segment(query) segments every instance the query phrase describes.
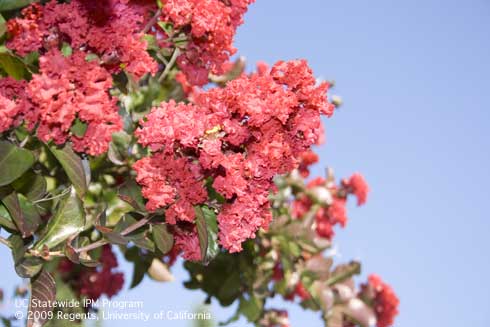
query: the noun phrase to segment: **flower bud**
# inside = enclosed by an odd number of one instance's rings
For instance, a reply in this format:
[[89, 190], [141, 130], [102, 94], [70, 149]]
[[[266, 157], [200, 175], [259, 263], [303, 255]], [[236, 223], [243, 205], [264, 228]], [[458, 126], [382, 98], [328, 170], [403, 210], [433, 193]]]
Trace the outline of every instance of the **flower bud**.
[[310, 190], [315, 199], [319, 204], [326, 205], [331, 205], [333, 202], [333, 198], [330, 192], [327, 188], [320, 186], [316, 186], [318, 187], [315, 187]]

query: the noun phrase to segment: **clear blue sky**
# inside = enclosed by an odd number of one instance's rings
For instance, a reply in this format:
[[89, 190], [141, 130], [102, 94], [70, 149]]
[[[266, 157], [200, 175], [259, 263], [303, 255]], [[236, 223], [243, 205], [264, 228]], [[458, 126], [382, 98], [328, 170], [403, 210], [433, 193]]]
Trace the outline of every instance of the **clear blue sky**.
[[[396, 327], [427, 326], [459, 327], [464, 326], [485, 327], [490, 325], [489, 309], [490, 243], [489, 190], [490, 144], [490, 3], [486, 0], [452, 1], [394, 1], [310, 0], [300, 1], [258, 0], [246, 16], [246, 24], [240, 28], [237, 39], [238, 50], [252, 63], [262, 59], [270, 63], [280, 59], [307, 58], [317, 75], [337, 82], [336, 92], [344, 98], [345, 106], [326, 122], [328, 143], [320, 149], [322, 160], [316, 171], [320, 175], [327, 164], [335, 168], [338, 178], [360, 170], [366, 177], [372, 190], [366, 207], [350, 209], [350, 220], [346, 230], [339, 232], [336, 240], [342, 256], [339, 260], [362, 259], [364, 276], [372, 272], [380, 273], [395, 288], [401, 300], [401, 311]], [[123, 293], [118, 299], [144, 299], [147, 311], [173, 308], [180, 310], [189, 309], [203, 298], [201, 293], [183, 291], [179, 283], [159, 284], [146, 280], [139, 289]], [[296, 309], [291, 311], [292, 326], [322, 326], [318, 316]], [[0, 256], [2, 275], [1, 285], [9, 287], [16, 282], [7, 252], [1, 247]], [[223, 320], [232, 312], [213, 307], [213, 311], [218, 320]], [[105, 326], [134, 326], [135, 322], [116, 322]], [[179, 268], [175, 271], [178, 281], [185, 279], [185, 274]], [[190, 326], [181, 322], [164, 326]], [[143, 325], [152, 326], [164, 325], [154, 322]]]

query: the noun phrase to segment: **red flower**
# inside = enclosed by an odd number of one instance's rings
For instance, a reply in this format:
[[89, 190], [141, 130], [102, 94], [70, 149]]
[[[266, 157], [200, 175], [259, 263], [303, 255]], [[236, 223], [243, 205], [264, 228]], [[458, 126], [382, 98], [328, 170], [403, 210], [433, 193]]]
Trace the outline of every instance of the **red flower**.
[[[116, 100], [110, 96], [109, 90], [112, 86], [112, 76], [94, 61], [86, 62], [84, 52], [77, 51], [67, 58], [58, 50], [52, 49], [40, 58], [40, 73], [34, 75], [28, 86], [28, 93], [33, 108], [31, 114], [25, 118], [31, 126], [37, 124], [37, 135], [43, 141], [53, 140], [57, 144], [63, 144], [70, 139], [73, 143], [74, 149], [79, 152], [85, 152], [91, 155], [98, 155], [106, 152], [113, 133], [122, 128], [122, 121], [119, 115]], [[71, 135], [70, 130], [76, 118], [88, 125], [84, 135]]]
[[62, 259], [58, 266], [58, 271], [60, 271], [65, 282], [69, 284], [79, 295], [95, 300], [104, 295], [111, 297], [117, 294], [122, 288], [124, 284], [124, 274], [113, 270], [118, 267], [117, 258], [113, 252], [110, 245], [105, 245], [102, 250], [99, 260], [101, 264], [97, 267], [93, 268], [82, 266], [75, 266], [72, 262], [67, 259]]
[[305, 287], [302, 282], [300, 282], [296, 284], [295, 289], [294, 291], [296, 295], [300, 297], [302, 301], [305, 301], [311, 298], [311, 296], [307, 289]]
[[393, 325], [394, 319], [398, 314], [399, 299], [398, 298], [389, 284], [384, 283], [378, 275], [373, 274], [368, 277], [368, 283], [373, 289], [375, 293], [374, 302], [374, 309], [376, 313], [377, 319], [377, 327], [388, 327]]
[[219, 75], [224, 73], [230, 56], [237, 52], [233, 45], [234, 35], [238, 26], [243, 23], [243, 16], [247, 10], [248, 5], [254, 0], [235, 0], [231, 1], [209, 0], [170, 0], [165, 2], [161, 19], [166, 22], [172, 22], [176, 29], [188, 29], [189, 43], [184, 52], [178, 59], [179, 68], [185, 73], [190, 84], [197, 85], [207, 84], [209, 72]]
[[[324, 96], [328, 85], [324, 84], [317, 86], [305, 61], [294, 61], [289, 63], [281, 62], [275, 65], [269, 73], [245, 75], [227, 83], [226, 87], [207, 90], [193, 95], [193, 103], [185, 104], [171, 101], [154, 108], [141, 123], [141, 128], [136, 131], [139, 142], [153, 151], [151, 157], [141, 159], [133, 166], [137, 173], [137, 182], [143, 186], [143, 196], [148, 199], [147, 208], [151, 211], [168, 206], [166, 217], [168, 223], [175, 224], [179, 221], [194, 221], [193, 206], [205, 203], [208, 197], [203, 180], [213, 180], [212, 187], [226, 199], [218, 215], [220, 243], [231, 252], [241, 251], [241, 242], [254, 237], [259, 227], [267, 228], [271, 219], [268, 195], [273, 186], [273, 177], [290, 171], [298, 167], [301, 155], [320, 139], [320, 114], [329, 110], [330, 105]], [[317, 98], [322, 93], [323, 102]], [[287, 76], [297, 74], [294, 78]]]
[[357, 204], [360, 205], [364, 204], [366, 202], [368, 193], [369, 192], [369, 188], [363, 176], [359, 173], [354, 173], [348, 180], [344, 180], [343, 183], [344, 187], [346, 187], [349, 193], [353, 193], [357, 198]]

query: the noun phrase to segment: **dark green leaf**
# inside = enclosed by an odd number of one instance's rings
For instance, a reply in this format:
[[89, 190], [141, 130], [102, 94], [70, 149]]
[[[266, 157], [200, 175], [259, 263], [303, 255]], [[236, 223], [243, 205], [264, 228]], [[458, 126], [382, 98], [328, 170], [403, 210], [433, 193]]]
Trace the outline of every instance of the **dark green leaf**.
[[8, 239], [9, 242], [12, 247], [12, 254], [14, 261], [15, 266], [17, 264], [21, 261], [25, 254], [26, 249], [23, 241], [21, 237], [17, 235], [13, 234]]
[[18, 193], [22, 194], [26, 197], [31, 201], [35, 201], [41, 199], [46, 193], [47, 184], [45, 179], [43, 176], [36, 174], [32, 171], [27, 171], [26, 173], [12, 183], [12, 186]]
[[5, 46], [0, 46], [0, 66], [7, 74], [15, 79], [19, 80], [24, 78], [28, 76], [29, 74], [23, 62], [9, 51]]
[[12, 220], [12, 219], [8, 211], [4, 206], [0, 204], [0, 226], [5, 228], [10, 231], [18, 231], [17, 227]]
[[[144, 249], [154, 252], [155, 250], [155, 245], [153, 241], [149, 237], [149, 225], [145, 225], [130, 233], [125, 235], [125, 239], [131, 242], [138, 247]], [[135, 218], [128, 214], [126, 214], [119, 220], [117, 224], [113, 230], [114, 232], [119, 233], [123, 232], [124, 230], [138, 222]]]
[[262, 301], [255, 296], [251, 295], [250, 299], [245, 299], [243, 296], [240, 300], [239, 309], [240, 313], [244, 315], [247, 319], [250, 322], [254, 322], [260, 318], [263, 310], [263, 301]]
[[218, 228], [217, 224], [216, 215], [213, 210], [205, 206], [195, 206], [196, 220], [196, 224], [200, 245], [202, 263], [207, 264], [219, 253], [218, 238], [217, 236], [218, 232]]
[[24, 7], [28, 5], [32, 2], [34, 2], [34, 0], [0, 0], [0, 11], [5, 11], [17, 9]]
[[19, 203], [23, 214], [25, 223], [29, 234], [33, 234], [38, 228], [42, 221], [40, 216], [34, 204], [21, 194], [18, 194]]
[[39, 273], [42, 268], [43, 264], [43, 260], [36, 257], [26, 256], [26, 251], [27, 247], [21, 237], [17, 235], [11, 235], [8, 240], [12, 248], [12, 256], [13, 256], [16, 273], [23, 278], [30, 278], [34, 276]]
[[[7, 209], [13, 221], [17, 228], [21, 233], [24, 238], [31, 236], [36, 229], [39, 225], [40, 221], [39, 215], [37, 215], [31, 204], [27, 204], [26, 201], [22, 201], [22, 205], [17, 194], [14, 190], [10, 194], [2, 198], [3, 203]], [[29, 212], [24, 212], [25, 209]]]
[[68, 194], [61, 200], [56, 212], [55, 216], [51, 218], [46, 229], [46, 232], [42, 238], [36, 244], [35, 249], [40, 250], [46, 246], [50, 249], [62, 243], [71, 237], [83, 231], [85, 224], [85, 213], [81, 201], [72, 189], [70, 193]]
[[153, 239], [157, 248], [164, 254], [168, 253], [172, 248], [174, 243], [174, 239], [172, 234], [170, 233], [166, 224], [160, 224], [156, 225], [152, 225], [152, 231]]
[[133, 274], [131, 283], [130, 288], [133, 288], [140, 284], [149, 268], [152, 262], [152, 258], [148, 256], [142, 254], [140, 250], [136, 247], [132, 247], [126, 251], [125, 256], [126, 260], [134, 263]]
[[43, 267], [44, 262], [41, 258], [37, 257], [25, 257], [21, 259], [19, 263], [15, 265], [15, 270], [18, 275], [23, 278], [30, 278], [37, 275], [41, 270]]
[[23, 175], [34, 163], [35, 159], [34, 155], [29, 151], [16, 146], [8, 142], [0, 141], [0, 186], [3, 186], [9, 184], [15, 180]]
[[[28, 318], [34, 318], [28, 320], [27, 327], [41, 327], [47, 323], [48, 321], [47, 317], [49, 312], [52, 312], [54, 308], [54, 303], [56, 299], [56, 285], [52, 276], [47, 271], [43, 270], [37, 276], [31, 279], [31, 297], [28, 312], [30, 313]], [[43, 304], [45, 305], [38, 305]]]
[[130, 205], [136, 210], [143, 213], [147, 211], [146, 210], [141, 192], [141, 188], [136, 182], [132, 180], [128, 180], [127, 182], [120, 187], [118, 191], [118, 195], [120, 199], [126, 202]]
[[48, 147], [53, 155], [54, 155], [61, 165], [75, 188], [79, 196], [83, 198], [87, 190], [87, 179], [82, 161], [82, 160], [73, 150], [69, 144], [64, 144], [66, 145], [60, 148], [53, 146]]
[[125, 245], [130, 241], [123, 236], [119, 234], [113, 232], [109, 232], [104, 234], [104, 238], [106, 238], [110, 243], [118, 245]]

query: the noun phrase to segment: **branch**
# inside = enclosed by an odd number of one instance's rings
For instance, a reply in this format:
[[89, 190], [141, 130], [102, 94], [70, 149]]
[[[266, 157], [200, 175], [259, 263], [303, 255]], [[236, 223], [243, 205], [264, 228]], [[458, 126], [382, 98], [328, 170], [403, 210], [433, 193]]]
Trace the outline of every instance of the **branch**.
[[[123, 237], [142, 227], [152, 220], [151, 219], [155, 216], [151, 215], [150, 215], [146, 217], [129, 226], [120, 233]], [[95, 249], [109, 243], [107, 240], [103, 239], [100, 240], [95, 242], [91, 244], [81, 248], [75, 249], [75, 253], [87, 252]]]
[[177, 58], [180, 54], [180, 50], [177, 48], [175, 48], [175, 49], [170, 60], [167, 65], [166, 65], [164, 70], [157, 81], [162, 82], [166, 76], [169, 72], [172, 67], [175, 63], [177, 59]]
[[143, 34], [147, 33], [150, 29], [157, 21], [161, 13], [161, 8], [159, 8], [156, 12], [155, 14], [148, 23], [147, 23], [142, 31]]

